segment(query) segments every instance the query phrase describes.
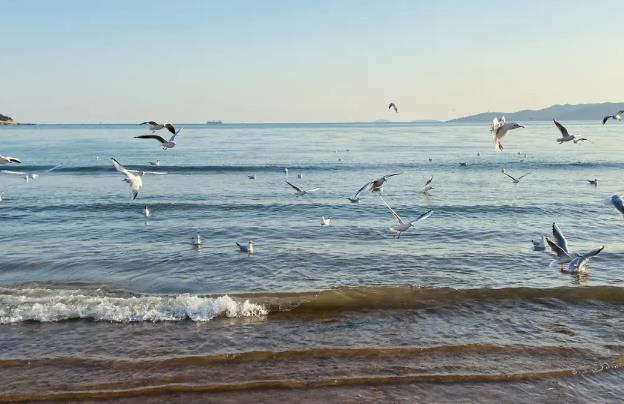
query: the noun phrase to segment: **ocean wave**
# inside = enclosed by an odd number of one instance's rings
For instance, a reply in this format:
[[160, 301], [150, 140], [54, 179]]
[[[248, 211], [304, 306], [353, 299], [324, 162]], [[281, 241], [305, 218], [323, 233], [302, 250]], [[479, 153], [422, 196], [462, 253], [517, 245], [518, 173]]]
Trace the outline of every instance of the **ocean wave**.
[[227, 295], [216, 297], [205, 297], [187, 294], [169, 296], [135, 295], [126, 296], [103, 292], [99, 290], [32, 288], [14, 290], [3, 288], [0, 291], [0, 324], [9, 324], [27, 321], [50, 322], [78, 319], [87, 319], [97, 321], [126, 322], [148, 322], [190, 320], [200, 322], [208, 321], [218, 317], [254, 317], [268, 314], [267, 309], [260, 305], [251, 303], [247, 300], [241, 301], [236, 300]]
[[417, 309], [468, 303], [485, 305], [506, 300], [552, 304], [554, 300], [566, 304], [624, 304], [624, 288], [607, 286], [540, 288], [523, 287], [494, 289], [483, 288], [467, 289], [410, 287], [403, 286], [344, 288], [315, 292], [289, 293], [266, 293], [213, 296], [187, 294], [171, 295], [153, 295], [133, 294], [85, 288], [65, 289], [67, 288], [28, 287], [0, 288], [0, 325], [28, 321], [51, 322], [79, 319], [116, 322], [207, 321], [220, 317], [258, 317], [270, 315], [283, 315], [299, 317], [304, 315], [353, 311]]

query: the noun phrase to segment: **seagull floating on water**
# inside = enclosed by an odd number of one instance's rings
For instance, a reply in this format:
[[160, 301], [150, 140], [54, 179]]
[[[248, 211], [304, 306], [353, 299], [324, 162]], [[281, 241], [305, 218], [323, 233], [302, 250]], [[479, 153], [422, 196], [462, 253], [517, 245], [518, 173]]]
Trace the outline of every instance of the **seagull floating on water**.
[[[590, 259], [601, 252], [604, 248], [604, 245], [599, 247], [584, 254], [569, 251], [567, 241], [563, 234], [557, 225], [553, 223], [552, 229], [554, 241], [547, 237], [546, 238], [547, 243], [553, 252], [557, 255], [558, 259], [554, 260], [551, 264], [560, 264], [560, 272], [565, 273], [576, 273], [585, 272]], [[564, 268], [564, 264], [568, 264], [567, 268]]]
[[433, 212], [433, 210], [430, 210], [422, 214], [415, 219], [408, 222], [404, 222], [402, 218], [397, 214], [395, 210], [390, 207], [386, 202], [380, 194], [379, 197], [397, 222], [397, 224], [391, 226], [389, 229], [395, 233], [395, 238], [399, 239], [402, 233], [405, 232], [415, 225], [418, 222], [428, 218]]
[[154, 166], [160, 166], [160, 160], [157, 159], [156, 161], [148, 161], [149, 165]]
[[284, 168], [283, 172], [285, 173], [283, 174], [287, 176], [288, 174], [288, 168]]
[[329, 226], [331, 222], [331, 218], [329, 217], [322, 216], [321, 219], [321, 226]]
[[302, 179], [303, 177], [304, 176], [300, 173], [298, 173], [297, 177], [298, 179]]
[[11, 175], [21, 176], [25, 179], [26, 183], [36, 180], [41, 174], [46, 174], [62, 166], [62, 164], [58, 165], [46, 170], [42, 170], [29, 173], [28, 172], [18, 171], [4, 170], [0, 170], [0, 173]]
[[598, 181], [597, 179], [591, 180], [589, 179], [587, 180], [590, 185], [596, 186], [598, 185]]
[[196, 247], [201, 247], [199, 246], [203, 245], [203, 239], [200, 233], [198, 231], [195, 236], [192, 239], [192, 245]]
[[495, 150], [498, 152], [503, 150], [504, 148], [500, 141], [507, 133], [508, 131], [513, 130], [519, 128], [523, 128], [525, 127], [516, 123], [507, 123], [504, 116], [499, 118], [495, 117], [492, 122], [490, 130], [495, 142]]
[[425, 194], [429, 194], [429, 191], [434, 189], [435, 188], [431, 185], [433, 180], [433, 176], [430, 176], [421, 190], [421, 192]]
[[150, 216], [150, 210], [148, 206], [146, 205], [145, 204], [143, 211], [143, 213], [146, 218]]
[[467, 165], [467, 162], [461, 162], [458, 164], [462, 167], [467, 167], [468, 163]]
[[541, 238], [542, 239], [535, 240], [531, 240], [531, 241], [533, 245], [533, 249], [536, 251], [544, 251], [546, 247], [546, 238], [543, 234]]
[[164, 150], [175, 147], [177, 143], [175, 141], [176, 137], [182, 129], [182, 128], [176, 131], [172, 125], [168, 124], [167, 123], [169, 131], [173, 133], [169, 140], [167, 140], [161, 136], [155, 134], [135, 136], [135, 138], [142, 139], [154, 139], [160, 142], [163, 149]]
[[256, 179], [256, 175], [254, 174], [252, 175], [248, 175], [248, 179], [253, 180], [254, 180]]
[[514, 184], [518, 184], [519, 183], [521, 179], [530, 174], [530, 173], [523, 174], [522, 176], [517, 177], [517, 178], [512, 176], [506, 172], [505, 168], [504, 167], [501, 171], [504, 175], [508, 176], [512, 180]]
[[0, 155], [0, 164], [5, 164], [14, 163], [21, 164], [21, 160], [18, 159], [18, 158], [7, 156]]
[[319, 188], [316, 188], [308, 190], [304, 190], [298, 187], [287, 181], [286, 182], [286, 183], [296, 190], [295, 195], [298, 197], [306, 195], [306, 194], [315, 192], [319, 190]]
[[254, 242], [251, 240], [249, 240], [247, 244], [248, 245], [242, 245], [237, 242], [236, 243], [241, 253], [247, 253], [248, 255], [252, 255], [254, 251]]
[[398, 112], [397, 106], [393, 103], [390, 103], [388, 107], [388, 109], [394, 109], [395, 113], [399, 113]]
[[622, 116], [624, 114], [624, 110], [620, 110], [614, 115], [609, 115], [604, 117], [602, 121], [602, 123], [604, 126], [609, 119], [613, 119], [621, 122]]

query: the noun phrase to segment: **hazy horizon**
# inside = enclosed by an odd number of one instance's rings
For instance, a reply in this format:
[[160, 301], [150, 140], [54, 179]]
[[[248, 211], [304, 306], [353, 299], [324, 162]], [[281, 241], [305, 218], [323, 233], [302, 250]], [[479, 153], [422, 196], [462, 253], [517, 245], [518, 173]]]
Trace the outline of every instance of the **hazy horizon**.
[[[22, 122], [59, 123], [139, 122], [152, 119], [175, 122], [203, 122], [216, 119], [231, 123], [370, 122], [379, 119], [407, 122], [417, 120], [447, 120], [487, 111], [513, 111], [544, 108], [554, 104], [621, 102], [618, 83], [624, 54], [616, 45], [624, 18], [617, 13], [605, 14], [605, 9], [619, 9], [614, 1], [586, 4], [582, 2], [500, 2], [478, 1], [466, 4], [444, 1], [434, 3], [401, 1], [391, 3], [346, 1], [335, 4], [331, 2], [232, 1], [225, 4], [191, 1], [177, 3], [138, 1], [130, 3], [114, 1], [99, 4], [76, 1], [49, 3], [33, 1], [13, 2], [0, 0], [6, 18], [0, 31], [6, 39], [0, 112]], [[389, 102], [397, 103], [399, 115], [386, 109]]]

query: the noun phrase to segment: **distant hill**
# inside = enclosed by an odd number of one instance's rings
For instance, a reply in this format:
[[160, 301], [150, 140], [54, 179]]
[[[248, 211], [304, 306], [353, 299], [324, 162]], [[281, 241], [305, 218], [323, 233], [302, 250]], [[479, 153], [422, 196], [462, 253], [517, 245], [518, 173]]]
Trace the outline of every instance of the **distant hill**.
[[12, 121], [12, 118], [4, 115], [0, 114], [0, 121]]
[[505, 115], [507, 121], [516, 121], [520, 122], [533, 121], [548, 121], [555, 119], [563, 121], [578, 120], [593, 120], [600, 121], [604, 116], [613, 114], [620, 110], [624, 110], [624, 103], [602, 103], [598, 104], [576, 104], [554, 105], [547, 108], [536, 110], [525, 110], [514, 112], [489, 112], [458, 118], [447, 122], [469, 123], [491, 122], [494, 116]]

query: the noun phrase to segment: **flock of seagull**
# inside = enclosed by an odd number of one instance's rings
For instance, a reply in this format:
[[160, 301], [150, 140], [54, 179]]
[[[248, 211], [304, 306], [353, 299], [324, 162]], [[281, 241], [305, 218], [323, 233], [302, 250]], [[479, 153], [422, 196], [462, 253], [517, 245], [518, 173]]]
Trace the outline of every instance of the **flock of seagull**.
[[[601, 246], [585, 253], [573, 252], [569, 250], [567, 241], [557, 224], [552, 224], [552, 238], [543, 235], [540, 240], [531, 240], [535, 251], [544, 251], [547, 245], [557, 257], [550, 265], [559, 264], [561, 272], [577, 274], [585, 272], [590, 259], [600, 253], [605, 247]], [[391, 173], [369, 181], [356, 191], [353, 196], [346, 198], [352, 203], [359, 203], [361, 194], [366, 191], [377, 194], [379, 198], [396, 222], [389, 228], [397, 239], [405, 232], [433, 214], [433, 210], [426, 211], [412, 220], [404, 220], [387, 202], [382, 195], [383, 188], [390, 178], [402, 173]], [[168, 123], [163, 124], [153, 121], [146, 121], [139, 125], [147, 125], [151, 133], [134, 137], [140, 139], [156, 139], [165, 151], [176, 146], [176, 138], [181, 130]], [[124, 176], [123, 180], [129, 184], [133, 201], [136, 199], [143, 185], [142, 177], [146, 175], [163, 175], [167, 172], [136, 170], [129, 170], [114, 158], [110, 158], [114, 168]], [[493, 118], [490, 131], [494, 141], [495, 149], [498, 153], [504, 149], [501, 140], [509, 131], [525, 127], [517, 123], [506, 121], [505, 116]], [[568, 130], [555, 119], [552, 120], [562, 136], [555, 140], [560, 144], [571, 141], [575, 144], [591, 140], [569, 134]], [[42, 174], [48, 173], [62, 166], [60, 164], [49, 169], [31, 172], [0, 170], [2, 174], [21, 176], [28, 182], [35, 180]], [[294, 191], [295, 197], [301, 197], [318, 191], [320, 188], [304, 189], [286, 180], [286, 182]], [[240, 252], [250, 255], [254, 253], [254, 241], [250, 240], [245, 244], [235, 243]], [[613, 195], [609, 202], [624, 215], [624, 198], [618, 195]], [[11, 164], [21, 164], [21, 160], [15, 157], [0, 155], [0, 165]], [[427, 195], [433, 190], [433, 176], [429, 176], [420, 192]], [[624, 109], [613, 115], [605, 116], [602, 121], [603, 126], [610, 119], [621, 121]], [[510, 174], [504, 168], [500, 171], [516, 184], [529, 173], [516, 177]], [[191, 244], [199, 249], [203, 244], [203, 238], [199, 232], [192, 239]], [[321, 227], [331, 225], [331, 217], [321, 216]], [[165, 129], [172, 134], [168, 140], [155, 132]], [[152, 212], [146, 204], [142, 212], [147, 219]], [[398, 109], [395, 103], [390, 103], [388, 108], [398, 114]], [[149, 161], [149, 166], [160, 167], [160, 160]], [[597, 186], [598, 179], [588, 180], [591, 185]], [[255, 180], [256, 175], [248, 175], [248, 179]], [[284, 175], [288, 176], [288, 168], [284, 168]], [[302, 179], [302, 174], [298, 174], [298, 178]], [[467, 162], [459, 165], [467, 166]], [[1, 201], [4, 194], [0, 194]]]

